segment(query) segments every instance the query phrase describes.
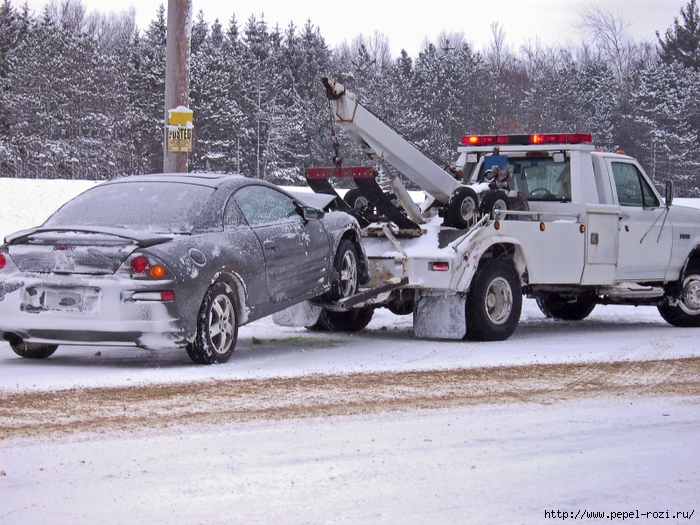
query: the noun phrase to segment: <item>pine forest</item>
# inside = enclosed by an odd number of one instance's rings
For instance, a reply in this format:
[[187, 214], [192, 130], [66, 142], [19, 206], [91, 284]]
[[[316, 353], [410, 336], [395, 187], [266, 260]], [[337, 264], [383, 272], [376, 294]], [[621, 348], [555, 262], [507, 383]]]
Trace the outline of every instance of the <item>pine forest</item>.
[[[190, 70], [190, 107], [194, 114], [194, 150], [189, 156], [189, 170], [237, 173], [288, 185], [303, 184], [305, 167], [332, 165], [334, 132], [328, 103], [320, 78], [325, 75], [346, 85], [363, 104], [442, 166], [453, 162], [461, 135], [549, 132], [592, 133], [596, 148], [612, 151], [622, 150], [638, 159], [658, 187], [673, 179], [677, 196], [700, 197], [700, 14], [695, 0], [688, 1], [680, 10], [671, 28], [659, 27], [654, 41], [636, 41], [629, 36], [625, 20], [596, 9], [581, 14], [585, 43], [577, 47], [543, 47], [535, 39], [514, 50], [501, 26], [493, 24], [491, 44], [474, 50], [467, 33], [442, 34], [433, 42], [426, 42], [417, 57], [392, 53], [387, 37], [377, 32], [331, 48], [311, 19], [303, 26], [271, 27], [262, 15], [239, 22], [234, 13], [228, 21], [208, 20], [201, 10], [192, 23]], [[0, 4], [0, 177], [68, 179], [109, 179], [124, 175], [161, 172], [163, 167], [164, 97], [166, 23], [163, 5], [146, 28], [136, 28], [133, 11], [115, 14], [88, 13], [79, 0], [52, 1], [37, 15], [3, 0]], [[344, 165], [366, 164], [370, 161], [338, 131]]]

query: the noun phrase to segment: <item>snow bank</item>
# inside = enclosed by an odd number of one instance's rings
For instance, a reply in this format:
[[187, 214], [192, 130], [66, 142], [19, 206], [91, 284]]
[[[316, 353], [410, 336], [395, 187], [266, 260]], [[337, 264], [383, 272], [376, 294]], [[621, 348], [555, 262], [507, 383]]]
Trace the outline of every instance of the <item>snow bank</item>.
[[0, 178], [0, 195], [2, 195], [2, 206], [0, 206], [0, 239], [4, 239], [6, 235], [28, 228], [42, 224], [48, 217], [64, 203], [80, 193], [95, 185], [95, 181], [73, 180], [48, 180], [26, 179]]

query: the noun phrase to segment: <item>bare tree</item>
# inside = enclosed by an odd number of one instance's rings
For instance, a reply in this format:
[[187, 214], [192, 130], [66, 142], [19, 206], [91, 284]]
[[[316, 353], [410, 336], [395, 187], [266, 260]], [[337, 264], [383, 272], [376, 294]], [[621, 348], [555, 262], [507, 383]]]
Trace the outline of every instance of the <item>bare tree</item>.
[[77, 33], [84, 32], [86, 28], [86, 9], [80, 0], [52, 0], [46, 7], [47, 12], [52, 20], [70, 31]]
[[634, 43], [627, 31], [631, 24], [623, 19], [621, 15], [614, 15], [597, 7], [584, 10], [581, 14], [580, 28], [591, 38], [601, 57], [612, 65], [617, 82], [621, 85], [629, 68], [634, 50]]

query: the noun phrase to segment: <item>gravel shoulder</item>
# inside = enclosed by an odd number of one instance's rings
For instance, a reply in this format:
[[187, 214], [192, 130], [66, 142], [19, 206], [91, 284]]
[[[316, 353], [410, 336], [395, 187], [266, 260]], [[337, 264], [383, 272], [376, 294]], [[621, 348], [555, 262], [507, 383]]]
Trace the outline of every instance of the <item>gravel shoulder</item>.
[[700, 357], [683, 359], [513, 366], [443, 370], [338, 374], [317, 374], [288, 378], [217, 380], [115, 387], [79, 388], [58, 391], [0, 393], [0, 439], [14, 441], [40, 437], [50, 438], [83, 434], [104, 434], [183, 426], [211, 426], [249, 421], [370, 414], [418, 409], [432, 409], [494, 404], [529, 403], [548, 404], [584, 398], [627, 397], [631, 398], [668, 396], [700, 399]]

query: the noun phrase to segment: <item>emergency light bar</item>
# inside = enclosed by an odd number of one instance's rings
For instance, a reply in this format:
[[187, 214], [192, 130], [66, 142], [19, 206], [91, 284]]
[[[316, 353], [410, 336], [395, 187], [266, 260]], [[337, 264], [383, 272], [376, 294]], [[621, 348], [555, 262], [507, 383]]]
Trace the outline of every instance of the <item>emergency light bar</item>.
[[493, 146], [508, 145], [571, 144], [592, 143], [592, 134], [587, 134], [572, 133], [570, 134], [542, 134], [520, 135], [478, 135], [462, 136], [461, 143], [468, 146]]

